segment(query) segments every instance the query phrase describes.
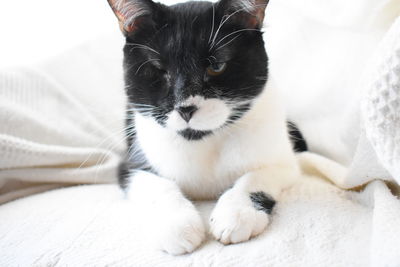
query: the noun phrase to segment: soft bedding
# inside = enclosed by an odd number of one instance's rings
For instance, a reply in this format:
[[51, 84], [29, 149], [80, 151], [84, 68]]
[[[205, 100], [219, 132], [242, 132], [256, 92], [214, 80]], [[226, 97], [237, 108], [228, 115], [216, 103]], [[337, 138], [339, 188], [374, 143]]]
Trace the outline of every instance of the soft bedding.
[[[115, 185], [79, 186], [28, 196], [53, 189], [80, 184], [115, 183], [118, 160], [126, 147], [123, 139], [124, 111], [121, 58], [122, 39], [113, 36], [84, 45], [39, 66], [0, 71], [0, 203], [8, 203], [0, 206], [0, 266], [139, 266], [148, 265], [189, 266], [400, 266], [400, 258], [398, 253], [400, 228], [400, 202], [395, 195], [400, 181], [400, 17], [400, 2], [387, 0], [349, 1], [308, 1], [300, 6], [297, 1], [271, 1], [265, 32], [270, 41], [266, 43], [271, 58], [271, 74], [286, 97], [289, 118], [297, 124], [308, 142], [311, 151], [297, 155], [305, 175], [303, 181], [284, 193], [270, 228], [259, 238], [242, 244], [225, 246], [210, 240], [190, 256], [174, 257], [151, 250], [141, 229], [140, 211], [132, 208]], [[214, 203], [210, 203], [197, 203], [205, 220]], [[330, 10], [337, 10], [334, 17]]]

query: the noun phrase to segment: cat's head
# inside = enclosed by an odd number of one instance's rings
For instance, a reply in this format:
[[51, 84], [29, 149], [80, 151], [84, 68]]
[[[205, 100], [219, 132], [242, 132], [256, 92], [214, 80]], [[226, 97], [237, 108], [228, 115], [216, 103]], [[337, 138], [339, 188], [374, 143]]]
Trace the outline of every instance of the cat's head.
[[189, 140], [198, 140], [239, 119], [251, 108], [251, 104], [263, 90], [267, 77], [267, 60], [261, 29], [268, 0], [221, 0], [217, 3], [203, 2], [188, 2], [171, 6], [167, 6], [147, 0], [108, 0], [120, 23], [120, 27], [126, 38], [126, 44], [124, 48], [124, 64], [126, 88], [130, 105], [134, 110], [157, 121], [161, 126], [173, 131]]

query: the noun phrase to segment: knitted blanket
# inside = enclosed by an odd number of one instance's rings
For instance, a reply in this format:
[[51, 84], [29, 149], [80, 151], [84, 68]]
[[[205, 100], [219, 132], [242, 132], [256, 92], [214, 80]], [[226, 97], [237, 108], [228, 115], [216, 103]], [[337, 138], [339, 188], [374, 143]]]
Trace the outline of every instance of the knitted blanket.
[[[316, 23], [317, 3], [298, 27], [307, 27], [310, 34], [288, 32], [296, 41], [296, 53], [302, 56], [305, 48], [300, 42], [314, 37], [310, 51], [329, 54], [332, 49], [352, 50], [346, 57], [337, 62], [321, 60], [317, 57], [295, 58], [284, 42], [285, 23], [297, 24], [297, 20], [290, 21], [287, 17], [303, 14], [293, 7], [298, 1], [271, 1], [271, 16], [265, 31], [271, 42], [267, 44], [271, 60], [271, 72], [287, 96], [295, 93], [293, 88], [299, 89], [306, 99], [293, 104], [296, 97], [288, 98], [288, 113], [303, 132], [312, 152], [299, 154], [298, 158], [304, 172], [304, 182], [285, 192], [282, 200], [277, 207], [271, 227], [261, 237], [250, 242], [226, 247], [210, 240], [194, 254], [181, 257], [172, 257], [152, 250], [146, 243], [146, 234], [142, 229], [143, 224], [122, 198], [115, 185], [96, 185], [57, 190], [29, 197], [0, 206], [0, 266], [67, 266], [144, 265], [195, 266], [326, 266], [399, 266], [400, 202], [393, 194], [399, 188], [394, 185], [391, 192], [384, 182], [375, 180], [385, 180], [399, 183], [400, 137], [400, 18], [394, 19], [400, 12], [400, 3], [396, 1], [369, 1], [368, 11], [373, 17], [358, 16], [351, 25], [317, 16], [320, 23]], [[114, 37], [87, 44], [53, 60], [36, 67], [0, 71], [0, 203], [67, 185], [115, 182], [117, 161], [125, 146], [123, 138], [124, 104], [120, 51], [122, 40]], [[330, 71], [317, 73], [322, 76], [304, 81], [291, 69], [305, 63], [307, 68], [326, 66]], [[349, 82], [344, 89], [352, 91], [345, 95], [341, 86], [332, 83], [342, 77]], [[205, 219], [213, 203], [198, 203]], [[359, 187], [360, 192], [339, 190], [334, 184], [343, 188]], [[367, 22], [376, 26], [366, 31], [358, 26]], [[320, 37], [326, 32], [335, 37], [329, 40]], [[342, 18], [352, 10], [343, 8]], [[357, 64], [351, 66], [353, 54]], [[287, 73], [292, 75], [294, 79], [287, 79]], [[292, 56], [291, 62], [283, 53]]]
[[[271, 73], [286, 96], [289, 119], [297, 123], [313, 152], [335, 161], [341, 175], [335, 175], [333, 182], [344, 188], [352, 188], [376, 179], [399, 180], [400, 141], [399, 70], [399, 19], [394, 22], [395, 14], [400, 13], [400, 2], [392, 0], [386, 0], [380, 3], [372, 1], [357, 20], [349, 17], [352, 11], [344, 6], [337, 11], [348, 20], [341, 21], [330, 20], [331, 25], [317, 12], [328, 13], [327, 5], [314, 3], [312, 10], [292, 0], [271, 3], [266, 27], [267, 47], [271, 61]], [[118, 160], [125, 146], [123, 134], [125, 100], [123, 93], [121, 58], [122, 37], [116, 32], [113, 36], [84, 45], [39, 66], [28, 68], [0, 71], [0, 203], [53, 188], [73, 184], [114, 182]], [[312, 84], [308, 81], [301, 83], [297, 74], [292, 72], [290, 68], [299, 69], [304, 60], [294, 56], [303, 54], [312, 57], [310, 46], [326, 32], [337, 39], [348, 42], [342, 48], [335, 46], [340, 52], [335, 57], [350, 49], [356, 61], [349, 55], [338, 63], [327, 56], [307, 65], [311, 71], [323, 63], [332, 65], [324, 75], [323, 81], [345, 80], [348, 84], [339, 84], [332, 90], [331, 85]], [[315, 172], [320, 172], [319, 159], [315, 161], [315, 157], [306, 157], [309, 163], [302, 159], [302, 164], [315, 167]], [[290, 38], [298, 41], [294, 54], [292, 49], [282, 44]], [[350, 76], [341, 67], [342, 63], [354, 67]], [[286, 79], [287, 73], [292, 73], [293, 79]], [[308, 28], [307, 32], [301, 32], [300, 28]], [[323, 45], [329, 47], [330, 41]]]
[[[333, 266], [337, 267], [360, 266], [399, 266], [400, 262], [398, 250], [400, 243], [398, 236], [400, 232], [400, 203], [381, 181], [371, 183], [363, 193], [339, 190], [333, 186], [323, 182], [310, 179], [286, 192], [277, 206], [271, 223], [265, 233], [251, 241], [235, 245], [225, 246], [209, 237], [201, 247], [190, 255], [174, 257], [153, 249], [148, 237], [150, 233], [143, 215], [123, 200], [121, 192], [115, 185], [102, 185], [82, 186], [48, 192], [12, 202], [0, 208], [0, 232], [1, 266], [180, 266], [219, 266], [223, 267], [242, 266], [266, 267], [273, 266]], [[214, 204], [207, 202], [196, 204], [206, 221]]]
[[[123, 91], [121, 55], [122, 40], [113, 36], [83, 45], [39, 66], [0, 71], [0, 203], [53, 188], [75, 184], [115, 182], [116, 171], [120, 156], [125, 147], [123, 136], [125, 101]], [[114, 51], [108, 54], [103, 51]]]

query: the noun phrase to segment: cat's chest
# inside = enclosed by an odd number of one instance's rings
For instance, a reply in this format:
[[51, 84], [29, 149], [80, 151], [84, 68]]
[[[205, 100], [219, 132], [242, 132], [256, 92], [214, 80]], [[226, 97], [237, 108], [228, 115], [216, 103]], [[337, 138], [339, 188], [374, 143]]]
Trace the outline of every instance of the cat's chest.
[[169, 134], [166, 130], [150, 122], [139, 118], [136, 123], [137, 131], [137, 140], [139, 145], [146, 157], [152, 167], [157, 171], [159, 175], [175, 181], [185, 193], [189, 195], [193, 198], [202, 199], [214, 198], [229, 187], [244, 173], [246, 162], [243, 158], [237, 156], [238, 152], [238, 139], [234, 142], [226, 139], [215, 137], [210, 137], [200, 141], [188, 141], [178, 136]]

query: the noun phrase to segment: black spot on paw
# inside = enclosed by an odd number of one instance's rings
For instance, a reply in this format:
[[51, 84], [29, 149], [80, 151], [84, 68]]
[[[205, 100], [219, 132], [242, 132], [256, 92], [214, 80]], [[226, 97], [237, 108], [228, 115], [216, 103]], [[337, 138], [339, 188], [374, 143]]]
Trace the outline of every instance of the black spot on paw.
[[257, 192], [254, 192], [250, 193], [250, 198], [253, 203], [254, 207], [258, 210], [264, 211], [265, 213], [270, 214], [271, 214], [272, 210], [276, 203], [274, 199], [265, 193], [261, 191]]

